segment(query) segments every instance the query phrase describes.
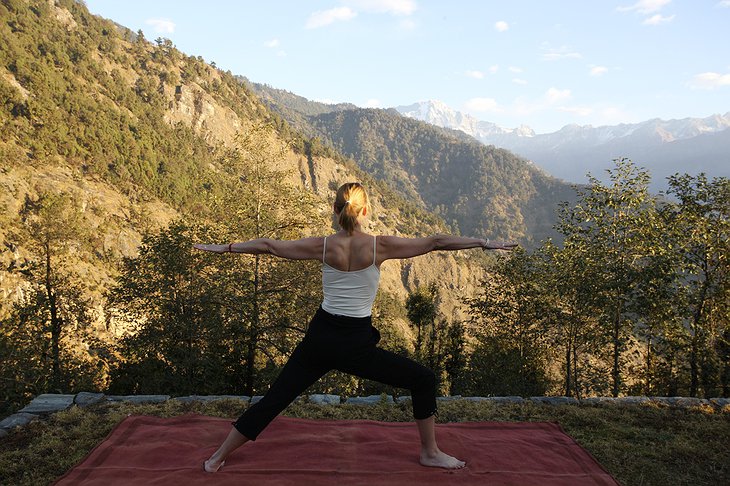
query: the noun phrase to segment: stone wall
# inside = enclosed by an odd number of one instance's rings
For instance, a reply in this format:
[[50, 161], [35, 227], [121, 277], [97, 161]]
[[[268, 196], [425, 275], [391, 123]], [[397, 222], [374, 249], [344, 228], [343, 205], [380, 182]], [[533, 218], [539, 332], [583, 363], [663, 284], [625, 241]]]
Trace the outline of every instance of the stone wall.
[[[171, 400], [186, 402], [199, 401], [203, 402], [228, 399], [239, 400], [245, 403], [255, 403], [263, 397], [254, 397], [231, 395], [200, 396], [196, 395], [172, 398], [168, 395], [133, 395], [121, 396], [98, 393], [82, 392], [77, 394], [41, 394], [20, 411], [0, 421], [0, 437], [7, 435], [9, 430], [74, 406], [84, 407], [101, 402], [162, 403]], [[560, 396], [546, 397], [542, 396], [525, 398], [517, 396], [495, 397], [471, 397], [451, 396], [438, 398], [439, 401], [461, 401], [484, 402], [498, 404], [518, 404], [531, 403], [548, 406], [567, 405], [610, 405], [625, 406], [648, 405], [652, 404], [680, 408], [708, 408], [718, 411], [730, 411], [730, 398], [719, 398], [703, 399], [691, 397], [647, 397], [641, 396], [619, 397], [591, 397], [579, 400], [575, 398]], [[313, 394], [298, 398], [322, 406], [343, 404], [372, 405], [383, 402], [392, 403], [410, 400], [410, 397], [394, 397], [387, 395], [375, 395], [364, 397], [351, 397], [343, 399], [338, 395]]]

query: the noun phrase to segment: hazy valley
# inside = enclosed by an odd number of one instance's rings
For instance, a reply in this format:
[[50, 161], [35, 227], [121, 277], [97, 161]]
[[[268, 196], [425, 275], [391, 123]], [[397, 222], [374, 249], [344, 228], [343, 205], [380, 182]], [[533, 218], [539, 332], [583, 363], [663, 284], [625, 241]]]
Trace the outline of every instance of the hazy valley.
[[395, 108], [400, 114], [439, 126], [461, 131], [486, 144], [506, 149], [530, 160], [551, 175], [572, 183], [585, 183], [588, 172], [601, 180], [605, 180], [605, 170], [613, 159], [627, 157], [651, 172], [653, 190], [666, 190], [666, 177], [678, 173], [705, 173], [710, 177], [730, 177], [730, 112], [699, 118], [687, 118], [679, 120], [650, 120], [640, 123], [598, 127], [571, 125], [554, 132], [537, 134], [526, 125], [513, 129], [506, 129], [459, 112], [438, 101], [425, 101]]

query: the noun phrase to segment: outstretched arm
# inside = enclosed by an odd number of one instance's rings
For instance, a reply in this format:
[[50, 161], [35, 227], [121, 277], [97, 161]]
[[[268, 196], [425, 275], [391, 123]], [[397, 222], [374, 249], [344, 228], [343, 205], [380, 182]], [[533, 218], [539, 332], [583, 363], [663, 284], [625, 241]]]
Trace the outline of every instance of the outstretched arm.
[[473, 248], [481, 248], [485, 250], [493, 249], [496, 250], [511, 250], [517, 247], [517, 243], [505, 242], [491, 242], [485, 239], [445, 235], [435, 235], [430, 237], [418, 238], [404, 238], [393, 236], [384, 236], [378, 237], [379, 246], [378, 252], [382, 260], [393, 259], [408, 258], [428, 253], [432, 251], [441, 250], [459, 250]]
[[194, 248], [201, 250], [222, 253], [230, 252], [235, 253], [258, 254], [269, 254], [288, 259], [298, 260], [315, 259], [319, 260], [322, 256], [323, 242], [323, 237], [313, 237], [296, 240], [278, 240], [267, 238], [261, 238], [243, 242], [239, 242], [228, 244], [195, 244]]

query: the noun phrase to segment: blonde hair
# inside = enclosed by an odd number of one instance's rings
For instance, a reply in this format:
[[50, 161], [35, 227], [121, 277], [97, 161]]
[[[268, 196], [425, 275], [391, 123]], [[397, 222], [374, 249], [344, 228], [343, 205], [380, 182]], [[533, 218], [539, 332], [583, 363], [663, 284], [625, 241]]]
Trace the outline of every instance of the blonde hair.
[[369, 210], [369, 202], [367, 194], [364, 188], [359, 182], [344, 183], [338, 190], [336, 196], [334, 206], [335, 211], [338, 217], [338, 222], [341, 228], [347, 231], [348, 235], [352, 234], [357, 224], [357, 221], [364, 209]]

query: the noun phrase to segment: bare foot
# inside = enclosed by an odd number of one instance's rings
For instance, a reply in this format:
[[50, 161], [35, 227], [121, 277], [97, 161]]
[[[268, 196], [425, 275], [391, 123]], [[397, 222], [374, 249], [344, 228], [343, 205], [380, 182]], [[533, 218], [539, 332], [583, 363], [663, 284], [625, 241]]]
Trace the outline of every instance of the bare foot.
[[425, 451], [422, 451], [420, 457], [420, 464], [424, 466], [433, 467], [439, 467], [447, 469], [459, 469], [465, 467], [465, 462], [457, 459], [438, 450], [436, 453], [429, 453]]
[[208, 460], [204, 462], [204, 468], [205, 472], [212, 473], [214, 473], [218, 471], [225, 464], [225, 460], [219, 463], [215, 463], [215, 462], [211, 460]]

